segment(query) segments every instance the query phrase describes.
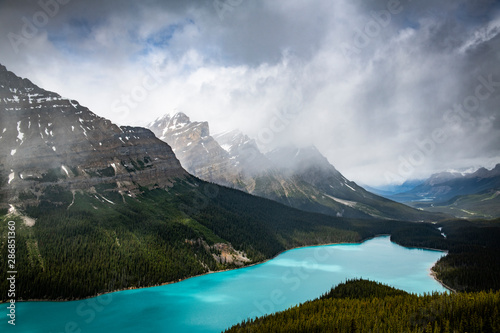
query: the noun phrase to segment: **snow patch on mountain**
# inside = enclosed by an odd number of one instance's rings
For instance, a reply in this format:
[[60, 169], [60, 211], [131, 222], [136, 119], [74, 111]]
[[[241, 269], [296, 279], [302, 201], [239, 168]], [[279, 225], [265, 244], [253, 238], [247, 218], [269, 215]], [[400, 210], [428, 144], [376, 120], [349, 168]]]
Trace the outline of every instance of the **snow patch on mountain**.
[[10, 184], [13, 179], [14, 181], [15, 175], [15, 171], [14, 173], [11, 169], [12, 172], [9, 174], [8, 179], [8, 184]]
[[232, 146], [229, 144], [224, 144], [220, 145], [225, 151], [230, 152]]
[[346, 183], [345, 184], [346, 186], [353, 191], [357, 191], [355, 189]]
[[356, 202], [342, 199], [337, 198], [333, 196], [327, 194], [323, 194], [326, 196], [337, 202], [349, 207], [354, 208], [357, 204]]
[[23, 143], [24, 135], [21, 131], [20, 125], [21, 127], [21, 121], [18, 121], [17, 124], [17, 129], [18, 133], [17, 138], [21, 141], [21, 145]]

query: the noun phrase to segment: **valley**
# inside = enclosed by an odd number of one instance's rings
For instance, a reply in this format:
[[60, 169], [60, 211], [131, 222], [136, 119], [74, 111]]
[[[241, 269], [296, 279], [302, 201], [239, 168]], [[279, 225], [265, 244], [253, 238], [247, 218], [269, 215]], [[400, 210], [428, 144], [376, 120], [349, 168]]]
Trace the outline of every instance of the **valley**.
[[[19, 299], [77, 299], [108, 291], [161, 284], [208, 272], [266, 260], [284, 250], [299, 246], [359, 241], [380, 234], [391, 234], [401, 229], [412, 228], [439, 235], [438, 230], [431, 231], [423, 224], [376, 218], [363, 213], [356, 219], [301, 211], [276, 202], [198, 179], [184, 170], [170, 147], [145, 129], [115, 125], [109, 121], [96, 115], [78, 103], [42, 89], [1, 67], [0, 83], [4, 108], [1, 121], [6, 127], [1, 139], [3, 159], [0, 168], [2, 221], [15, 220], [20, 226], [17, 236], [20, 273], [29, 278], [19, 282]], [[324, 170], [331, 183], [343, 188], [334, 195], [345, 197], [342, 193], [352, 193], [359, 198], [374, 199], [368, 193], [347, 180], [316, 151], [305, 151], [323, 162], [317, 168], [315, 159], [296, 160], [302, 169]], [[222, 243], [245, 259], [237, 264], [220, 258]], [[420, 219], [433, 216], [408, 208], [404, 208]], [[388, 211], [395, 205], [388, 200], [375, 198], [387, 204]], [[2, 241], [1, 252], [6, 255], [7, 243]], [[8, 228], [4, 222], [1, 232], [6, 233]], [[23, 224], [27, 217], [35, 223]]]
[[[80, 300], [121, 290], [131, 290], [174, 283], [196, 276], [262, 263], [289, 249], [323, 244], [358, 243], [380, 235], [390, 235], [390, 240], [402, 246], [444, 250], [449, 253], [437, 261], [433, 269], [436, 279], [458, 292], [475, 292], [500, 289], [498, 240], [500, 228], [498, 220], [456, 220], [440, 211], [426, 212], [374, 195], [346, 178], [314, 147], [287, 147], [264, 154], [257, 151], [262, 169], [250, 169], [252, 159], [241, 153], [241, 145], [257, 147], [243, 135], [230, 134], [240, 145], [229, 145], [227, 136], [210, 137], [207, 123], [191, 123], [187, 116], [180, 114], [162, 121], [166, 129], [159, 135], [141, 127], [118, 126], [92, 112], [75, 101], [45, 90], [0, 66], [0, 96], [2, 133], [0, 151], [0, 266], [6, 267], [9, 250], [7, 239], [10, 220], [16, 224], [16, 301], [59, 301]], [[8, 272], [0, 271], [0, 290], [9, 290]], [[164, 141], [171, 129], [172, 147]], [[7, 293], [2, 293], [1, 301], [8, 302]]]
[[[306, 247], [287, 251], [264, 263], [239, 269], [205, 275], [158, 287], [122, 291], [74, 302], [17, 302], [18, 313], [21, 318], [30, 316], [30, 322], [20, 322], [16, 328], [23, 331], [35, 329], [47, 331], [59, 331], [65, 327], [65, 323], [70, 321], [82, 331], [105, 332], [111, 324], [114, 330], [122, 332], [133, 332], [141, 329], [141, 325], [147, 321], [152, 329], [160, 331], [167, 327], [169, 332], [221, 332], [245, 318], [252, 318], [280, 311], [317, 297], [350, 276], [362, 276], [394, 285], [408, 292], [422, 293], [446, 291], [428, 273], [429, 268], [444, 253], [440, 251], [427, 251], [403, 248], [389, 241], [389, 236], [372, 238], [362, 243], [351, 243], [323, 246]], [[42, 321], [51, 312], [57, 312], [58, 316], [51, 321]], [[0, 321], [0, 330], [5, 326]]]
[[442, 213], [461, 218], [480, 219], [490, 219], [500, 217], [498, 192], [500, 191], [500, 164], [489, 170], [485, 168], [480, 168], [473, 172], [468, 173], [448, 172], [444, 172], [432, 175], [429, 179], [414, 186], [409, 190], [394, 194], [383, 194], [384, 197], [397, 201], [418, 209], [422, 209], [429, 212]]
[[500, 331], [500, 1], [444, 0], [440, 1], [258, 0], [105, 0], [0, 0], [0, 279], [0, 333], [98, 333], [335, 332], [488, 333]]

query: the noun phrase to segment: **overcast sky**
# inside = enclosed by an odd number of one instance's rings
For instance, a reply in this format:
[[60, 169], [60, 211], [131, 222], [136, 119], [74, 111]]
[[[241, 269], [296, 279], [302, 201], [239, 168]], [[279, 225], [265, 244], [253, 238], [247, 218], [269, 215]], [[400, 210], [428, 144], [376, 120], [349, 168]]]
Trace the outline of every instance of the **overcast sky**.
[[422, 178], [438, 171], [479, 166], [491, 167], [500, 160], [500, 2], [488, 0], [413, 1], [311, 0], [178, 0], [174, 1], [94, 0], [46, 0], [36, 1], [0, 0], [0, 63], [20, 76], [27, 77], [39, 86], [80, 102], [97, 114], [122, 125], [144, 125], [164, 114], [182, 111], [195, 121], [209, 121], [212, 133], [238, 128], [255, 139], [264, 152], [283, 144], [314, 145], [348, 178], [362, 184], [379, 185], [411, 178]]

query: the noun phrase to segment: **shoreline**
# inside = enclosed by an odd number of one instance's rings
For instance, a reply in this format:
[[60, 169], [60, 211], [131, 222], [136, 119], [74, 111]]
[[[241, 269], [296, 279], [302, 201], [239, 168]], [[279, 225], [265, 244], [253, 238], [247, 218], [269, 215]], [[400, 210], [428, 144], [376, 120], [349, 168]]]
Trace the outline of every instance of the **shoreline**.
[[[159, 284], [147, 286], [125, 288], [101, 292], [91, 296], [81, 298], [67, 299], [21, 299], [15, 301], [17, 302], [66, 302], [81, 301], [117, 292], [140, 289], [158, 287], [181, 282], [194, 278], [216, 273], [220, 273], [240, 269], [246, 268], [262, 264], [274, 259], [280, 255], [288, 251], [311, 247], [316, 247], [334, 245], [347, 245], [345, 244], [359, 245], [367, 241], [380, 237], [389, 236], [392, 234], [377, 234], [363, 239], [358, 242], [345, 242], [329, 243], [310, 245], [305, 245], [283, 250], [272, 257], [258, 262], [235, 268], [230, 268], [221, 270], [205, 272], [205, 273], [184, 278], [177, 281], [171, 281]], [[449, 251], [437, 249], [414, 247], [409, 247], [393, 242], [395, 244], [410, 249], [419, 249], [443, 252], [447, 255]], [[451, 291], [456, 293], [456, 291], [446, 285], [436, 277], [435, 272], [431, 269], [430, 276], [442, 285], [442, 286]]]
[[448, 290], [453, 293], [457, 293], [457, 291], [456, 290], [452, 288], [447, 285], [437, 277], [437, 274], [433, 269], [434, 266], [433, 266], [430, 271], [430, 276], [439, 283], [445, 288]]
[[[350, 244], [360, 244], [368, 240], [378, 237], [379, 236], [374, 236], [361, 241], [360, 243], [343, 242], [337, 243], [329, 243], [313, 245], [306, 245], [292, 248], [284, 250], [278, 253], [274, 256], [265, 260], [235, 268], [231, 268], [220, 270], [214, 271], [210, 271], [200, 274], [184, 278], [177, 281], [171, 281], [159, 284], [147, 286], [139, 287], [132, 287], [113, 290], [99, 293], [95, 295], [81, 298], [69, 299], [21, 299], [15, 301], [17, 302], [65, 302], [80, 301], [93, 298], [104, 295], [123, 291], [140, 289], [158, 287], [181, 282], [186, 281], [186, 280], [203, 276], [210, 274], [219, 273], [235, 270], [246, 268], [262, 264], [274, 259], [280, 255], [288, 251], [298, 249], [310, 247], [321, 246], [333, 245]], [[388, 236], [386, 235], [378, 235], [381, 236]]]

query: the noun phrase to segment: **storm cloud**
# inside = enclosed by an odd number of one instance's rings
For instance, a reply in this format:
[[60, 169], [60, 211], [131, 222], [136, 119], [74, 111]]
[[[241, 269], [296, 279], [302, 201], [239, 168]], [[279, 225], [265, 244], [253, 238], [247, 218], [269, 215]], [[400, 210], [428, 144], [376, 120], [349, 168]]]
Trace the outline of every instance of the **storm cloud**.
[[286, 144], [315, 145], [337, 169], [356, 182], [373, 185], [425, 177], [442, 170], [483, 166], [490, 167], [500, 161], [500, 5], [498, 1], [397, 1], [297, 0], [117, 1], [44, 0], [38, 1], [13, 1], [0, 1], [0, 62], [9, 69], [43, 87], [78, 101], [96, 113], [120, 124], [143, 125], [167, 113], [182, 111], [196, 121], [208, 120], [213, 133], [238, 128], [255, 139], [264, 152]]

